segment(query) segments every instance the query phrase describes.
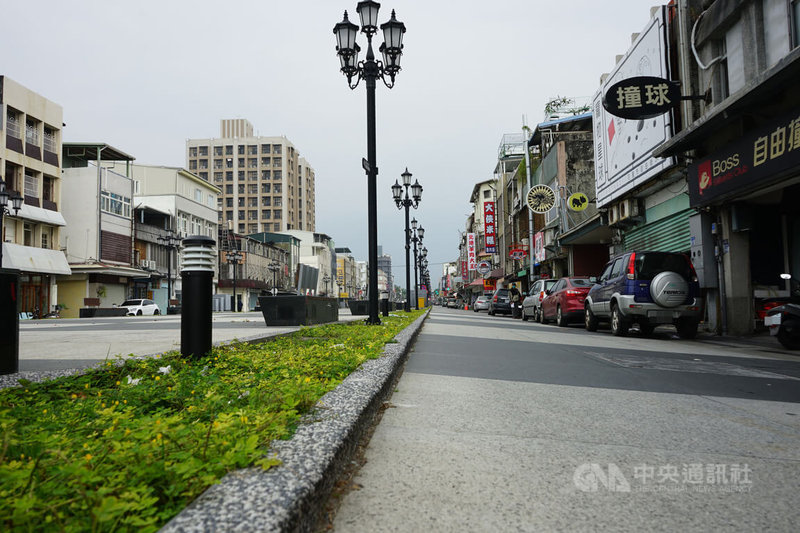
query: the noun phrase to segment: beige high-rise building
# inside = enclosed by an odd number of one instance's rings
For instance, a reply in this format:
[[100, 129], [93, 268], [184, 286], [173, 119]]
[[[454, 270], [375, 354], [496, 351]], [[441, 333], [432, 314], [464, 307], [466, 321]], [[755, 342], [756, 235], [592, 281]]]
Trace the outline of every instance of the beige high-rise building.
[[186, 165], [189, 171], [212, 183], [222, 190], [218, 200], [218, 217], [220, 228], [243, 234], [292, 230], [315, 231], [315, 174], [313, 169], [286, 137], [270, 137], [254, 136], [252, 123], [244, 119], [222, 119], [220, 123], [220, 138], [187, 140]]

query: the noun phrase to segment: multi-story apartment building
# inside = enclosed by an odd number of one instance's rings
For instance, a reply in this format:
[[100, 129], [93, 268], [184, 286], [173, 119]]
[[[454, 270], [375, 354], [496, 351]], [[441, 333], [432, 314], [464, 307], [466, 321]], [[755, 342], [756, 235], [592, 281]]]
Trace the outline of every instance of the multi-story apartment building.
[[337, 260], [337, 282], [339, 286], [339, 297], [348, 299], [353, 298], [357, 295], [358, 289], [357, 265], [350, 249], [345, 247], [335, 249]]
[[187, 141], [186, 161], [188, 170], [222, 189], [218, 204], [218, 218], [220, 227], [242, 234], [250, 234], [291, 230], [315, 231], [315, 174], [313, 168], [299, 153], [291, 142], [284, 137], [263, 137], [254, 135], [252, 123], [244, 119], [222, 119], [219, 138], [205, 139], [191, 139]]
[[21, 311], [46, 313], [59, 302], [56, 280], [58, 275], [69, 275], [71, 271], [64, 254], [59, 248], [60, 233], [66, 222], [60, 211], [61, 203], [61, 154], [63, 110], [60, 106], [4, 76], [0, 76], [0, 175], [10, 196], [21, 195], [24, 199], [20, 210], [5, 217], [0, 242], [2, 249], [2, 267], [20, 270]]
[[333, 239], [326, 234], [296, 230], [289, 230], [284, 233], [300, 240], [300, 264], [316, 269], [317, 275], [316, 286], [312, 288], [316, 294], [338, 294], [339, 288], [336, 276], [337, 266], [335, 247]]

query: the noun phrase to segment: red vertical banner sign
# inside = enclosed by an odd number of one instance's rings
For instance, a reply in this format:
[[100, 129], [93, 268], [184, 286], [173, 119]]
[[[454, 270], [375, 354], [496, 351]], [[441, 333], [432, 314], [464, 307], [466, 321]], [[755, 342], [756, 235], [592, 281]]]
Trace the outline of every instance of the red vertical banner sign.
[[496, 226], [495, 209], [495, 202], [484, 202], [484, 223], [485, 245], [485, 252], [494, 254], [496, 251], [496, 234], [495, 230]]
[[467, 261], [462, 260], [461, 263], [461, 270], [462, 280], [466, 280], [468, 276], [467, 265]]
[[467, 233], [467, 254], [468, 270], [473, 271], [477, 269], [476, 258], [476, 241], [474, 233]]

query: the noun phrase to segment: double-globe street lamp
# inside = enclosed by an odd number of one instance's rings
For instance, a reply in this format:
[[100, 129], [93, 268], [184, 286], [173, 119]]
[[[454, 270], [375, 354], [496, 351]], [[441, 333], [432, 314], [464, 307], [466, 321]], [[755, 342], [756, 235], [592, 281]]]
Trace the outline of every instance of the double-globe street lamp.
[[418, 243], [421, 248], [425, 231], [423, 227], [418, 225], [418, 221], [414, 218], [411, 222], [411, 226], [412, 230], [410, 239], [413, 244], [414, 264], [414, 287], [415, 309], [419, 311], [418, 285]]
[[[410, 260], [410, 245], [409, 208], [412, 207], [416, 210], [421, 200], [422, 188], [417, 179], [413, 185], [409, 183], [412, 175], [407, 168], [401, 175], [403, 182], [402, 186], [396, 179], [396, 183], [391, 187], [394, 200], [398, 209], [405, 209], [405, 251], [406, 273], [406, 288], [407, 296], [405, 300], [404, 311], [410, 312], [410, 269], [411, 265]], [[409, 186], [412, 192], [411, 197], [409, 197]], [[403, 198], [403, 186], [405, 189], [405, 195]]]
[[164, 246], [167, 250], [168, 259], [167, 263], [168, 269], [168, 281], [167, 312], [169, 312], [170, 302], [172, 299], [172, 259], [174, 251], [180, 246], [182, 239], [177, 236], [171, 228], [166, 230], [165, 235], [161, 235], [157, 237], [158, 243]]
[[11, 210], [9, 210], [9, 200], [11, 203], [11, 208], [14, 212], [15, 217], [21, 208], [23, 201], [23, 197], [16, 191], [12, 197], [7, 190], [5, 182], [0, 178], [0, 268], [2, 268], [2, 256], [3, 234], [3, 220], [6, 214], [12, 215]]
[[277, 290], [276, 279], [277, 273], [280, 268], [280, 264], [276, 261], [272, 261], [267, 268], [272, 272], [273, 279], [272, 284], [272, 292], [273, 296], [277, 295]]
[[358, 60], [360, 46], [355, 42], [360, 27], [350, 22], [345, 11], [343, 21], [335, 25], [333, 30], [337, 40], [337, 54], [340, 60], [341, 71], [347, 78], [349, 87], [354, 90], [362, 78], [365, 80], [367, 92], [367, 158], [361, 161], [366, 172], [368, 184], [368, 233], [369, 317], [365, 323], [378, 326], [381, 322], [378, 316], [378, 293], [377, 183], [375, 97], [376, 82], [380, 78], [389, 89], [393, 87], [396, 74], [400, 71], [400, 59], [402, 55], [402, 38], [406, 30], [404, 24], [396, 20], [394, 10], [389, 21], [379, 26], [384, 36], [384, 41], [379, 48], [384, 61], [376, 61], [372, 45], [372, 37], [378, 30], [378, 14], [380, 3], [370, 0], [358, 2], [356, 10], [360, 16], [361, 32], [367, 35], [368, 42], [366, 58], [363, 62]]
[[226, 259], [228, 263], [233, 265], [233, 277], [232, 293], [233, 304], [232, 302], [233, 312], [238, 312], [238, 304], [236, 296], [237, 280], [237, 267], [243, 259], [243, 254], [237, 249], [226, 252]]

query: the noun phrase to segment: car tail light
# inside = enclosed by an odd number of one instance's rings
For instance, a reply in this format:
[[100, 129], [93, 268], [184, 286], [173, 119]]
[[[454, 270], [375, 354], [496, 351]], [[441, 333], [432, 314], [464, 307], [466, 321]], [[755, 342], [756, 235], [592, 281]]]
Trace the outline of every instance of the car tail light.
[[493, 302], [497, 302], [498, 300], [498, 295], [494, 295], [492, 300]]
[[635, 279], [635, 264], [636, 254], [635, 252], [631, 254], [627, 268], [627, 279], [631, 280]]
[[540, 303], [544, 298], [545, 296], [545, 292], [543, 291], [542, 290], [539, 294], [539, 299]]
[[573, 296], [578, 295], [585, 294], [585, 291], [575, 290], [567, 290], [566, 293], [567, 295], [571, 295]]
[[691, 281], [695, 282], [699, 281], [694, 267], [692, 263], [690, 258], [686, 255], [685, 257], [689, 265], [691, 274]]

